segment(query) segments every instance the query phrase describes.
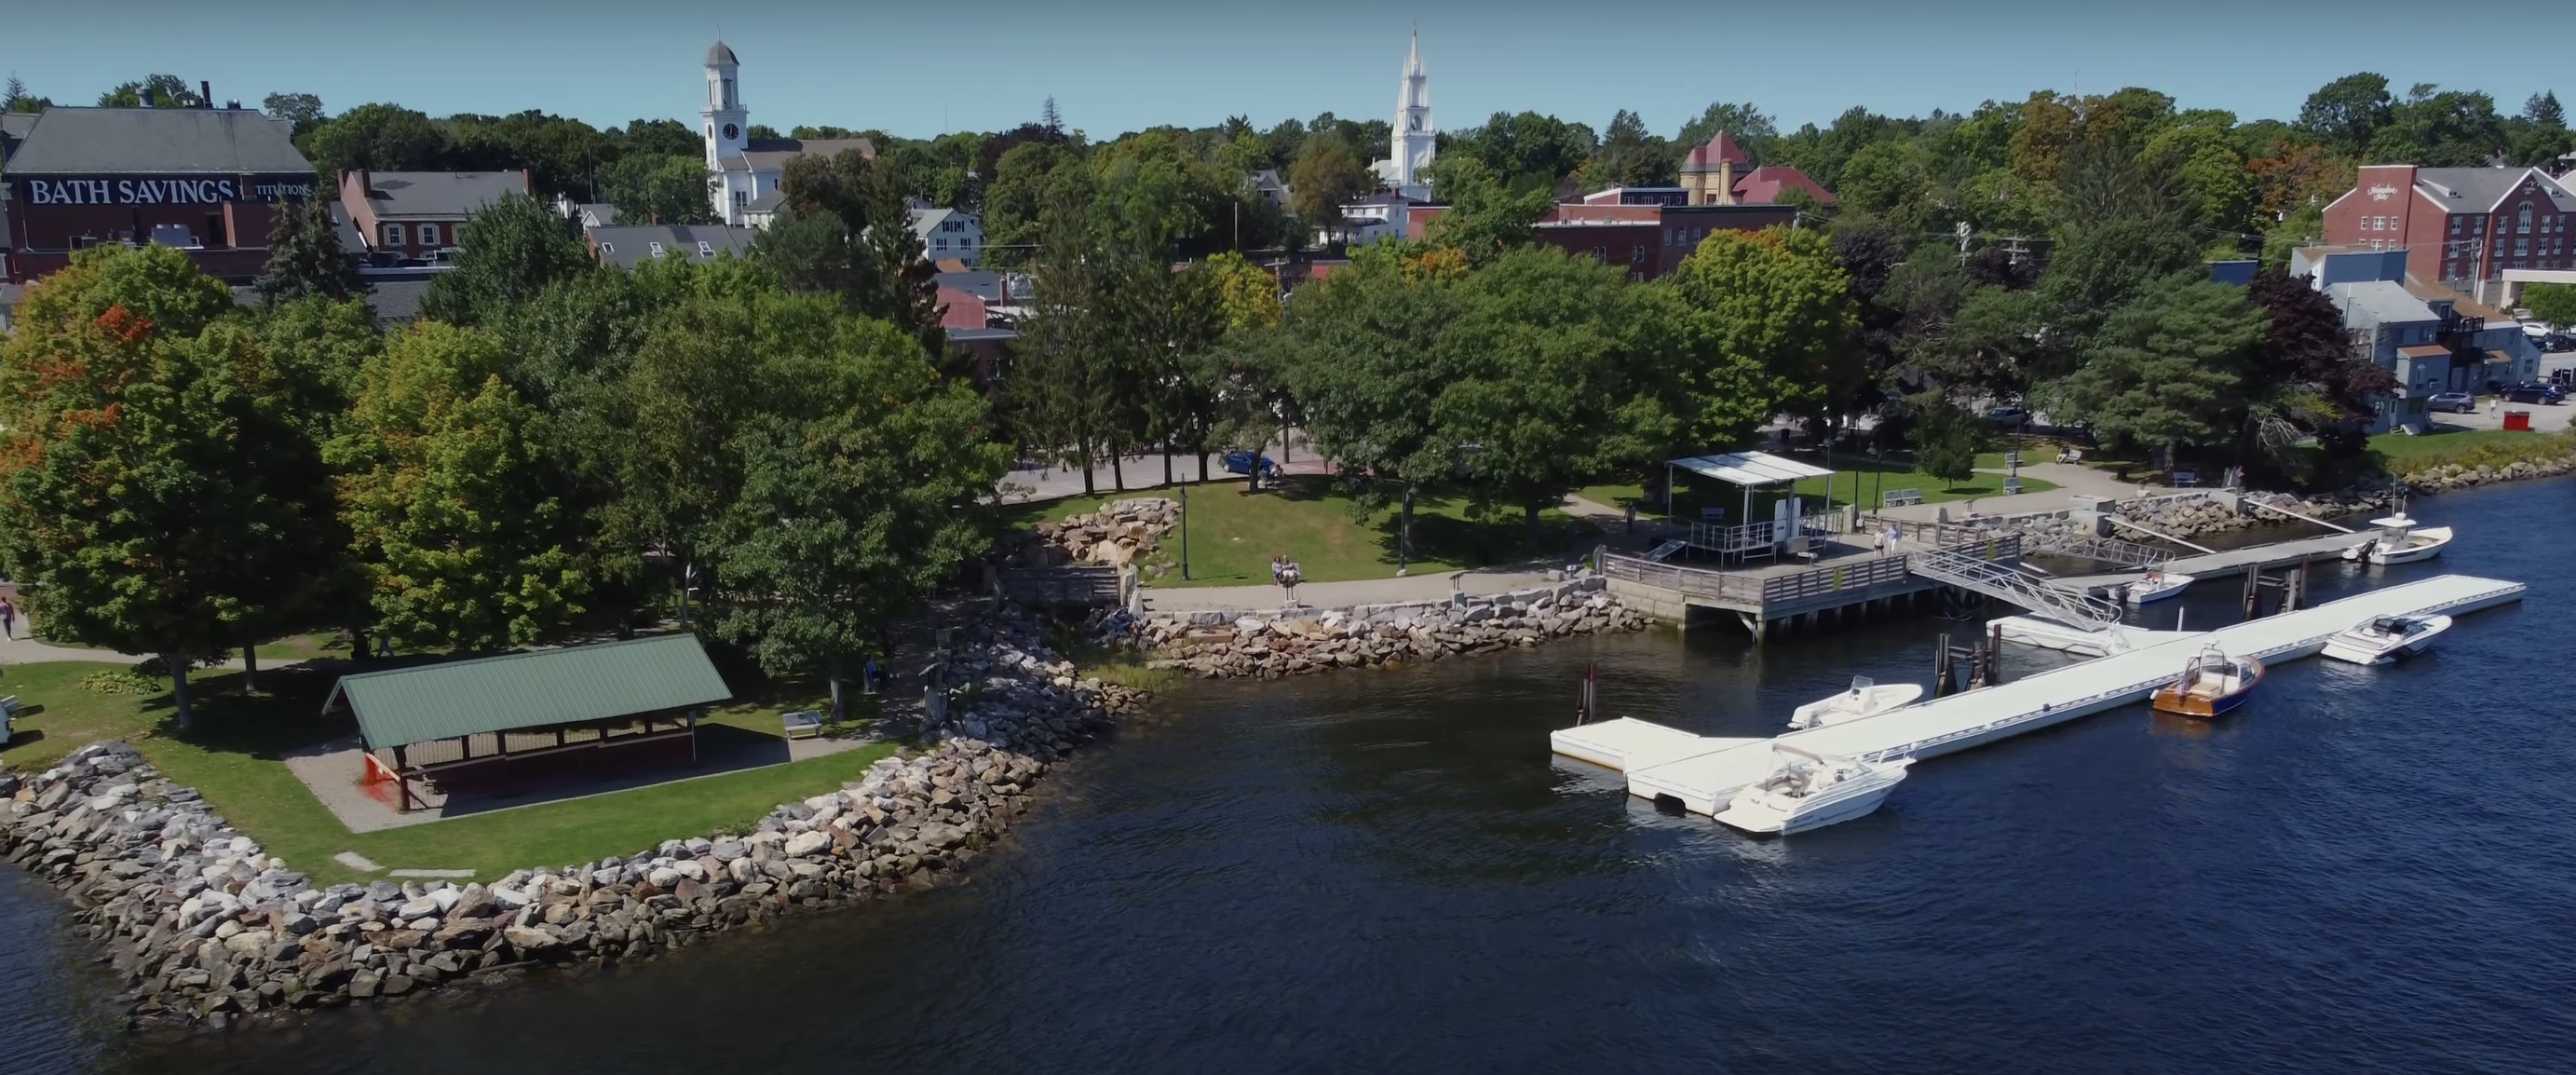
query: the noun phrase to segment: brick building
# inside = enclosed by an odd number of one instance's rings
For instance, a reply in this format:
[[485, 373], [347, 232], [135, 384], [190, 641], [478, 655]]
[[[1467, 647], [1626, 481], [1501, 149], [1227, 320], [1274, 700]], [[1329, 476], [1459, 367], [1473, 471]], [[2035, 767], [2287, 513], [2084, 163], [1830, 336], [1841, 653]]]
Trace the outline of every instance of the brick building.
[[351, 250], [373, 265], [390, 267], [436, 260], [445, 252], [459, 246], [461, 228], [476, 211], [510, 193], [533, 195], [532, 179], [526, 170], [479, 172], [377, 172], [362, 169], [342, 172], [338, 178], [339, 203], [362, 245]]
[[2378, 165], [2359, 168], [2356, 186], [2325, 209], [2324, 242], [2333, 247], [2404, 251], [2407, 275], [2422, 280], [2443, 282], [2480, 294], [2491, 294], [2506, 270], [2560, 270], [2576, 268], [2576, 248], [2571, 248], [2569, 230], [2576, 217], [2576, 193], [2538, 168], [2421, 168], [2410, 165]]
[[160, 243], [184, 250], [210, 276], [246, 283], [265, 267], [276, 205], [312, 196], [313, 166], [291, 143], [291, 123], [239, 108], [55, 108], [27, 120], [12, 121], [0, 141], [0, 191], [6, 280], [24, 283], [68, 265], [72, 252], [97, 245]]
[[1631, 279], [1648, 280], [1668, 275], [1711, 234], [1720, 231], [1753, 231], [1794, 223], [1795, 209], [1784, 205], [1618, 205], [1558, 204], [1534, 230], [1537, 242], [1628, 269]]

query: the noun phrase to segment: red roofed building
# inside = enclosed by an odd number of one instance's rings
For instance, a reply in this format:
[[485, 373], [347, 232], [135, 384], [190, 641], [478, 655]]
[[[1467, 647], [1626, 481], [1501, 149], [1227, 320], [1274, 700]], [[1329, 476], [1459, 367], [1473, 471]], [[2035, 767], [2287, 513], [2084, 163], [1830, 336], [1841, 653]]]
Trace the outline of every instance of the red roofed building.
[[971, 292], [942, 285], [936, 288], [936, 300], [942, 309], [941, 326], [948, 329], [985, 329], [988, 325], [988, 306], [983, 298]]
[[1801, 191], [1821, 205], [1834, 204], [1834, 196], [1795, 168], [1777, 165], [1764, 165], [1754, 169], [1735, 182], [1732, 191], [1736, 204], [1773, 204], [1779, 200], [1780, 195], [1790, 190]]
[[1681, 168], [1682, 204], [1693, 205], [1773, 204], [1787, 190], [1798, 189], [1822, 204], [1833, 204], [1833, 196], [1797, 169], [1781, 165], [1754, 166], [1750, 157], [1722, 130], [1703, 146], [1693, 147]]

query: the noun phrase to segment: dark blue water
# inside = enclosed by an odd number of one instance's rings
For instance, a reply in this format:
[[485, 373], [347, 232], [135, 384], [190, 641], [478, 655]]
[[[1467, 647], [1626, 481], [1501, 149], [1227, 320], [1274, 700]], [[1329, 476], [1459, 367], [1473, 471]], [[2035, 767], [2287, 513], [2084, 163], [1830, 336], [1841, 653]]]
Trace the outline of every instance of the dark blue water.
[[[1544, 732], [1567, 721], [1580, 668], [1601, 661], [1610, 709], [1710, 731], [1763, 732], [1856, 672], [1924, 681], [1941, 621], [1929, 618], [1753, 648], [1718, 632], [1605, 640], [1398, 672], [1198, 688], [1053, 780], [1050, 803], [963, 887], [711, 943], [614, 974], [376, 1012], [333, 1013], [297, 1030], [175, 1043], [121, 1038], [97, 1027], [95, 978], [46, 927], [52, 900], [30, 884], [0, 879], [0, 1068], [10, 1071], [451, 1073], [476, 1070], [866, 1072], [1544, 1071], [2055, 1072], [2483, 1072], [2568, 1070], [2576, 986], [2576, 756], [2562, 674], [2576, 626], [2564, 535], [2576, 532], [2576, 481], [2450, 495], [2415, 505], [2420, 517], [2464, 531], [2447, 560], [2427, 568], [2319, 573], [2318, 598], [2437, 571], [2475, 571], [2530, 582], [2525, 605], [2465, 617], [2430, 657], [2388, 670], [2302, 662], [2280, 668], [2247, 710], [2214, 725], [2162, 720], [2137, 707], [1923, 764], [1876, 816], [1787, 840], [1757, 841], [1630, 799], [1605, 775], [1549, 759]], [[2236, 588], [2218, 583], [2186, 598], [2195, 625], [2232, 619]]]

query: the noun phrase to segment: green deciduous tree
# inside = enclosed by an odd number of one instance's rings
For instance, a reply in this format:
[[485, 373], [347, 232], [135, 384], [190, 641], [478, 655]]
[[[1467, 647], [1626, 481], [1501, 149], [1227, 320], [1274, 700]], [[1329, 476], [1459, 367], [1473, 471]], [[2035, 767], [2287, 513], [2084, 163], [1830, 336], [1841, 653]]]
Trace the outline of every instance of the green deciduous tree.
[[618, 209], [622, 222], [695, 225], [714, 223], [711, 196], [714, 181], [702, 158], [694, 154], [665, 156], [635, 155], [623, 157], [600, 169], [600, 194]]
[[404, 645], [475, 651], [535, 643], [556, 637], [579, 612], [588, 584], [556, 473], [538, 451], [540, 415], [504, 379], [509, 357], [498, 338], [475, 329], [424, 321], [393, 337], [360, 374], [348, 420], [327, 450], [339, 473], [341, 511], [368, 579], [375, 631]]
[[2520, 303], [2529, 309], [2535, 318], [2562, 329], [2576, 329], [2576, 285], [2554, 284], [2531, 284], [2526, 287]]
[[1209, 278], [1228, 329], [1244, 330], [1278, 325], [1282, 315], [1280, 284], [1270, 271], [1254, 264], [1239, 253], [1226, 252], [1211, 256], [1200, 268]]
[[1864, 372], [1857, 345], [1858, 311], [1847, 274], [1822, 233], [1776, 228], [1755, 232], [1716, 231], [1685, 259], [1670, 280], [1689, 312], [1686, 323], [1691, 359], [1688, 389], [1697, 401], [1688, 441], [1710, 447], [1733, 445], [1781, 406], [1813, 409], [1851, 388]]
[[169, 74], [153, 74], [141, 80], [122, 83], [101, 95], [98, 101], [99, 107], [203, 108], [207, 103], [194, 86], [178, 76]]
[[1914, 467], [1954, 488], [1974, 478], [1975, 461], [1992, 427], [1980, 416], [1945, 402], [1937, 393], [1919, 396], [1910, 401], [1909, 438], [1915, 449]]
[[17, 331], [0, 350], [0, 565], [19, 581], [34, 618], [55, 638], [164, 657], [171, 670], [180, 726], [194, 719], [186, 670], [309, 610], [330, 559], [329, 487], [286, 378], [241, 329], [223, 285], [199, 275], [185, 254], [164, 246], [84, 252], [67, 268], [30, 289]]
[[1548, 189], [1534, 189], [1514, 194], [1485, 163], [1473, 156], [1437, 160], [1432, 167], [1434, 186], [1449, 203], [1448, 210], [1432, 220], [1425, 233], [1432, 242], [1461, 251], [1472, 266], [1490, 263], [1509, 250], [1529, 245], [1534, 239], [1536, 222], [1546, 213], [1552, 200]]
[[341, 171], [362, 168], [382, 171], [431, 170], [443, 167], [448, 149], [448, 134], [423, 113], [388, 103], [369, 103], [318, 124], [298, 140], [319, 174], [328, 177]]
[[1370, 174], [1355, 152], [1336, 136], [1315, 136], [1289, 171], [1293, 211], [1311, 228], [1338, 233], [1343, 227], [1343, 207], [1365, 194], [1371, 186]]
[[2394, 104], [2386, 77], [2375, 73], [2361, 72], [2334, 80], [2307, 97], [2296, 122], [2300, 129], [2346, 157], [2357, 157], [2370, 147], [2379, 130], [2390, 122]]
[[422, 302], [423, 315], [457, 325], [474, 325], [506, 305], [534, 297], [553, 282], [596, 269], [570, 223], [527, 195], [509, 194], [483, 207], [461, 228], [455, 267], [434, 280]]
[[303, 136], [328, 118], [318, 95], [307, 93], [281, 93], [269, 93], [263, 100], [262, 111], [269, 116], [292, 121], [295, 136]]
[[37, 96], [29, 93], [24, 82], [14, 75], [10, 75], [4, 85], [0, 85], [0, 112], [25, 113], [39, 113], [53, 105], [50, 98]]
[[1008, 451], [988, 438], [989, 416], [983, 400], [963, 383], [928, 374], [909, 335], [881, 322], [851, 321], [813, 368], [804, 390], [830, 404], [804, 416], [774, 415], [748, 422], [741, 435], [742, 481], [737, 499], [722, 521], [717, 576], [727, 600], [717, 631], [746, 644], [764, 669], [776, 674], [819, 670], [830, 683], [835, 720], [844, 715], [844, 678], [896, 618], [918, 609], [934, 587], [983, 544], [971, 507], [989, 493], [1007, 466]]
[[308, 297], [318, 297], [340, 302], [365, 292], [356, 257], [342, 246], [324, 199], [313, 198], [301, 203], [280, 204], [269, 240], [270, 258], [256, 280], [255, 288], [265, 302], [275, 304]]

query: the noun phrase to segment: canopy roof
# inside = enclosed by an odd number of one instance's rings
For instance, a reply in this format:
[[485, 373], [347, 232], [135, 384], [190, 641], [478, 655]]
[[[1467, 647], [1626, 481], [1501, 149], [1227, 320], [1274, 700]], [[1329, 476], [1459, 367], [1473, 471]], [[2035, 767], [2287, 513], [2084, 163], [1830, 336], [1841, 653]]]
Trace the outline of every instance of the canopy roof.
[[325, 712], [346, 696], [370, 750], [502, 731], [596, 721], [707, 704], [730, 697], [730, 692], [693, 634], [672, 635], [512, 654], [415, 668], [343, 676], [325, 703]]
[[1670, 460], [1668, 464], [1703, 476], [1738, 485], [1751, 486], [1787, 483], [1808, 478], [1827, 476], [1835, 472], [1828, 469], [1757, 451], [1749, 451], [1719, 455]]

